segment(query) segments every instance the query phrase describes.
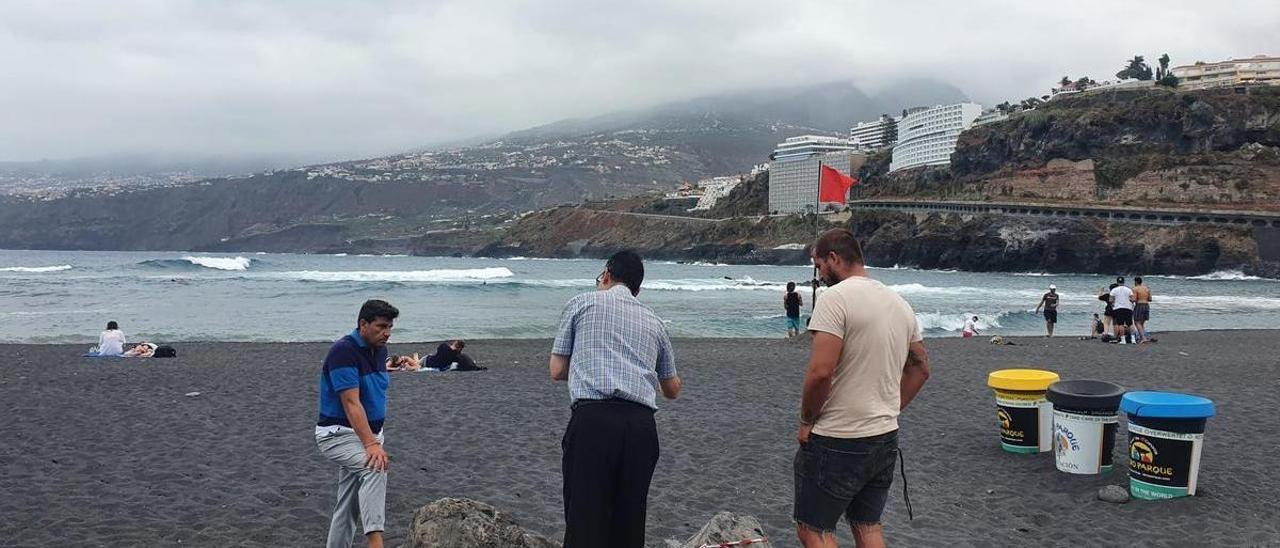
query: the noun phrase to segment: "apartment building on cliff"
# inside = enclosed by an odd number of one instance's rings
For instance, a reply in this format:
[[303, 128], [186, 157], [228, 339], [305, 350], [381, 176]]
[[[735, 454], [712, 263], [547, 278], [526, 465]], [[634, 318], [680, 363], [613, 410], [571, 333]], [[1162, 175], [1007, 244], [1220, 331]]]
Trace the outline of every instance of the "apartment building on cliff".
[[1179, 79], [1179, 89], [1189, 90], [1208, 89], [1223, 87], [1232, 87], [1244, 85], [1280, 85], [1280, 57], [1263, 55], [1258, 55], [1253, 57], [1242, 59], [1235, 59], [1212, 63], [1199, 62], [1189, 65], [1178, 66], [1171, 69], [1172, 74]]

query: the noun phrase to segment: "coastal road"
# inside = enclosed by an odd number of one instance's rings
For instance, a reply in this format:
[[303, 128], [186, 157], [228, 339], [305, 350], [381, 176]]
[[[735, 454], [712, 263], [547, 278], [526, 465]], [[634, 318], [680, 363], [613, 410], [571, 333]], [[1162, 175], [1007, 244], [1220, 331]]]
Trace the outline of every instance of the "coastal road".
[[1280, 228], [1280, 212], [1149, 208], [1110, 206], [1070, 206], [1051, 204], [956, 201], [856, 200], [848, 202], [848, 208], [855, 210], [888, 210], [908, 212], [924, 212], [984, 214], [1024, 216], [1047, 218], [1094, 218], [1108, 221], [1167, 225], [1202, 224], [1262, 228]]
[[598, 213], [618, 215], [636, 217], [696, 222], [705, 223], [717, 223], [729, 220], [725, 218], [713, 219], [687, 216], [654, 214], [607, 210], [595, 209], [584, 209], [587, 211]]

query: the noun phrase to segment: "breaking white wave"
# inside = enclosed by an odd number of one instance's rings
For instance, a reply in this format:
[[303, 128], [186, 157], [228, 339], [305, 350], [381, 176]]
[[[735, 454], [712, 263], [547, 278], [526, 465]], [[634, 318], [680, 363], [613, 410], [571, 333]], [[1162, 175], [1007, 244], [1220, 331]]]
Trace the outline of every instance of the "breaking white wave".
[[243, 271], [248, 270], [252, 263], [251, 259], [241, 256], [231, 257], [184, 256], [182, 259], [194, 265], [213, 269], [231, 271]]
[[73, 268], [71, 265], [58, 265], [56, 266], [28, 267], [0, 267], [0, 272], [42, 273], [56, 272], [69, 270]]
[[1007, 297], [1013, 295], [1031, 298], [1042, 296], [1041, 290], [1023, 289], [1009, 289], [993, 287], [989, 288], [965, 286], [927, 286], [917, 283], [888, 285], [891, 289], [903, 296], [943, 297], [950, 296], [978, 296], [987, 295], [995, 297]]
[[1265, 278], [1245, 274], [1239, 270], [1227, 270], [1214, 272], [1207, 274], [1187, 277], [1186, 279], [1191, 280], [1228, 281], [1247, 281], [1268, 280]]
[[513, 277], [515, 273], [504, 267], [490, 267], [473, 269], [441, 269], [406, 271], [299, 271], [271, 273], [266, 277], [311, 281], [338, 282], [348, 281], [363, 282], [461, 282], [494, 280]]
[[1006, 315], [1004, 311], [993, 316], [981, 314], [962, 314], [935, 312], [928, 313], [916, 313], [915, 315], [922, 331], [935, 331], [958, 332], [962, 331], [966, 320], [976, 315], [978, 319], [975, 325], [980, 332], [1001, 327], [999, 319]]
[[645, 281], [641, 288], [662, 291], [723, 291], [748, 290], [785, 291], [786, 283], [782, 282], [763, 282], [757, 281], [748, 276], [740, 279], [681, 279]]

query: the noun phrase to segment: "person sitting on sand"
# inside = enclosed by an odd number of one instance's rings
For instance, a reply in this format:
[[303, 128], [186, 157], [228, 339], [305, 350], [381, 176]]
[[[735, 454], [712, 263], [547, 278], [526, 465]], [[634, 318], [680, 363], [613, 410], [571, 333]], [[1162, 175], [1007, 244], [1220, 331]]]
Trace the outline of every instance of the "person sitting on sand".
[[976, 325], [979, 318], [976, 316], [972, 316], [972, 318], [965, 321], [962, 332], [962, 338], [971, 338], [978, 334], [980, 334]]
[[1097, 338], [1107, 331], [1102, 319], [1100, 318], [1098, 313], [1093, 313], [1092, 328], [1090, 338]]
[[148, 358], [153, 357], [157, 344], [146, 342], [141, 342], [123, 353], [123, 357], [127, 357]]
[[98, 346], [98, 356], [104, 357], [111, 356], [122, 356], [124, 352], [123, 346], [126, 344], [126, 338], [122, 331], [120, 330], [116, 321], [109, 321], [106, 326], [106, 330], [101, 333]]
[[465, 346], [465, 341], [458, 340], [444, 342], [438, 346], [435, 353], [425, 357], [421, 361], [422, 367], [443, 371], [451, 368], [452, 364], [457, 363], [456, 371], [476, 371], [487, 370], [486, 367], [478, 366], [473, 359], [462, 351]]

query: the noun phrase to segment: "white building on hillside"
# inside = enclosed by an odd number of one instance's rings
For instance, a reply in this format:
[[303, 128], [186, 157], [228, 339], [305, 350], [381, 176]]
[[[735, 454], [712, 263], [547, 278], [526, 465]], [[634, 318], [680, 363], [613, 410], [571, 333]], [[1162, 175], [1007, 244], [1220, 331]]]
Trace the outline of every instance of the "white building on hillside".
[[858, 150], [867, 151], [877, 150], [894, 145], [897, 139], [897, 119], [887, 115], [882, 115], [879, 119], [867, 122], [860, 122], [854, 127], [850, 129], [850, 141]]
[[716, 204], [719, 199], [725, 197], [742, 182], [743, 178], [740, 176], [721, 176], [700, 180], [696, 185], [703, 190], [703, 194], [695, 206], [689, 211], [704, 210], [709, 210]]
[[992, 108], [983, 110], [979, 116], [974, 121], [972, 126], [975, 127], [1001, 121], [1009, 118], [1009, 114], [994, 107]]
[[1232, 87], [1242, 85], [1280, 85], [1280, 57], [1261, 55], [1249, 58], [1236, 59], [1213, 63], [1196, 62], [1195, 64], [1175, 67], [1170, 70], [1179, 80], [1179, 88], [1187, 90], [1207, 89], [1221, 87]]
[[898, 121], [898, 142], [894, 148], [889, 172], [915, 167], [933, 165], [948, 165], [960, 133], [969, 128], [982, 112], [982, 107], [975, 103], [960, 103], [949, 105], [942, 105], [911, 113]]
[[815, 210], [818, 190], [819, 163], [830, 166], [847, 175], [854, 172], [855, 159], [865, 158], [860, 154], [854, 154], [855, 148], [849, 140], [835, 137], [807, 135], [785, 139], [771, 155], [768, 206], [770, 214], [783, 214], [811, 212]]

